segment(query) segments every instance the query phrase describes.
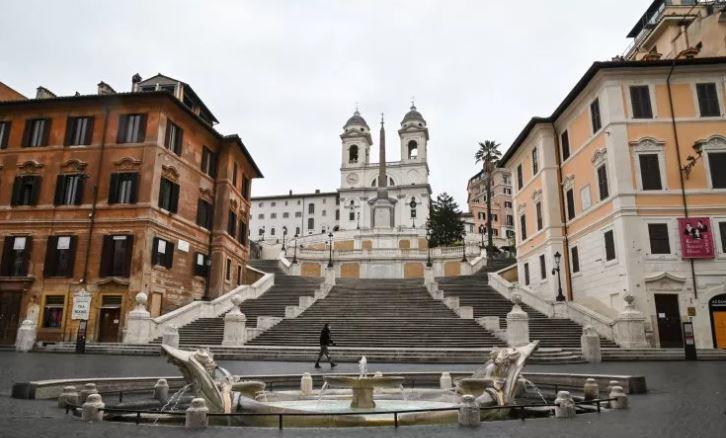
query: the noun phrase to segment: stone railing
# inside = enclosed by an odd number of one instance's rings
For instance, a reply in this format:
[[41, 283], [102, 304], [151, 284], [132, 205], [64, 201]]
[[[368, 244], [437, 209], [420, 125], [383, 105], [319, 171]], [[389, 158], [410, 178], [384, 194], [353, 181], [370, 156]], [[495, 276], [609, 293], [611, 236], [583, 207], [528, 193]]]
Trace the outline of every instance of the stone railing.
[[567, 302], [567, 314], [570, 319], [582, 326], [591, 326], [602, 336], [612, 340], [616, 338], [614, 330], [615, 320], [577, 303], [571, 302]]
[[488, 275], [488, 281], [490, 286], [506, 298], [512, 302], [514, 293], [519, 294], [523, 303], [533, 308], [548, 317], [552, 317], [555, 315], [553, 303], [537, 296], [528, 289], [516, 283], [509, 282], [502, 277], [503, 272], [512, 268], [508, 267], [496, 272], [490, 272]]

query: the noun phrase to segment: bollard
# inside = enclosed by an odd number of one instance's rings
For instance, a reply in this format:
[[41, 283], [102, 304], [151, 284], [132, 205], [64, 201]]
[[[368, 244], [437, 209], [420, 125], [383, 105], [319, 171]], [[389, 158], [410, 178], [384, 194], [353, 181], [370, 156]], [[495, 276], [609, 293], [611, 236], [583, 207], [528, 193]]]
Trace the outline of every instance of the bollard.
[[627, 409], [628, 405], [628, 398], [624, 391], [622, 386], [613, 386], [609, 394], [609, 398], [614, 399], [610, 403], [610, 407], [613, 409]]
[[186, 411], [185, 428], [190, 429], [202, 429], [208, 427], [208, 419], [207, 415], [209, 411], [203, 398], [194, 398], [191, 403], [190, 407]]
[[64, 409], [69, 406], [79, 406], [79, 395], [76, 390], [75, 386], [65, 386], [62, 392], [58, 398], [58, 408]]
[[440, 381], [440, 389], [445, 390], [452, 388], [452, 380], [451, 376], [449, 372], [444, 372], [441, 374]]
[[587, 378], [583, 387], [584, 397], [585, 400], [596, 400], [599, 396], [599, 386], [594, 378]]
[[618, 381], [614, 380], [610, 380], [607, 387], [606, 386], [605, 392], [606, 394], [610, 394], [611, 391], [614, 386], [620, 386], [620, 384]]
[[82, 406], [82, 411], [81, 420], [86, 422], [103, 421], [103, 413], [102, 409], [106, 406], [103, 402], [100, 394], [94, 393], [96, 394], [89, 394], [86, 402]]
[[572, 397], [568, 391], [560, 391], [557, 393], [557, 397], [554, 401], [555, 405], [555, 418], [571, 418], [575, 416], [575, 406], [574, 401]]
[[160, 378], [154, 386], [153, 393], [153, 398], [159, 401], [162, 405], [168, 402], [169, 396], [169, 387], [168, 383], [166, 379]]
[[311, 375], [312, 374], [305, 372], [307, 373], [304, 373], [301, 379], [300, 386], [300, 390], [302, 395], [308, 395], [312, 394], [313, 390], [313, 381]]
[[86, 383], [81, 391], [79, 397], [79, 403], [85, 403], [89, 395], [96, 394], [98, 394], [98, 391], [96, 387], [95, 383]]
[[458, 413], [458, 422], [460, 426], [475, 428], [480, 426], [481, 419], [480, 418], [480, 411], [473, 395], [464, 395]]

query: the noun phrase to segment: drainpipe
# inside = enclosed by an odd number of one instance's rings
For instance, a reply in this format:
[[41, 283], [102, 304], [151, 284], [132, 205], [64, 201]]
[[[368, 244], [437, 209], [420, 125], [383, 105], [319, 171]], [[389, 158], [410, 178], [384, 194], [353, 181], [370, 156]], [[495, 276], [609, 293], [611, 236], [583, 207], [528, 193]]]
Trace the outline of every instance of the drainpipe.
[[[681, 198], [685, 217], [689, 218], [689, 212], [686, 194], [681, 159], [680, 144], [674, 110], [674, 105], [672, 95], [672, 87], [671, 80], [676, 64], [676, 57], [673, 60], [666, 80], [672, 128], [677, 156], [678, 175], [679, 175], [681, 194]], [[690, 258], [690, 268], [694, 294], [694, 298], [698, 298], [698, 290], [696, 281], [695, 264], [694, 260]]]
[[562, 259], [564, 262], [567, 301], [573, 301], [572, 278], [570, 264], [569, 241], [568, 230], [565, 211], [564, 198], [562, 195], [562, 186], [563, 182], [562, 173], [559, 137], [554, 122], [550, 122], [554, 134], [555, 154], [557, 165], [558, 198], [559, 202], [561, 220], [563, 225], [562, 229], [564, 241], [563, 242], [563, 252]]
[[[216, 200], [218, 183], [217, 182], [220, 157], [218, 153], [215, 157], [215, 165], [213, 182], [212, 201], [212, 210], [213, 214], [212, 223], [212, 227], [209, 231], [208, 246], [208, 263], [206, 273], [204, 294], [201, 301], [209, 301], [209, 292], [211, 280], [212, 266], [212, 254], [213, 236], [215, 228], [216, 215], [216, 207], [217, 203]], [[224, 215], [222, 215], [222, 219], [224, 219]]]

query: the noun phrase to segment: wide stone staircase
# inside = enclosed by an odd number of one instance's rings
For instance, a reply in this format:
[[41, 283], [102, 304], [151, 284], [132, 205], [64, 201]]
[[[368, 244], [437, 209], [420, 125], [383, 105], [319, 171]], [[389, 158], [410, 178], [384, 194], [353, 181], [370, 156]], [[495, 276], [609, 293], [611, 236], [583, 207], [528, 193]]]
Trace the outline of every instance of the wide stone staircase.
[[[444, 297], [458, 297], [460, 306], [472, 306], [475, 319], [486, 316], [499, 316], [502, 329], [506, 329], [506, 316], [511, 310], [514, 304], [488, 285], [487, 271], [483, 271], [474, 275], [454, 277], [442, 277], [437, 279], [439, 287], [444, 293]], [[540, 348], [558, 348], [579, 350], [582, 327], [569, 319], [561, 319], [549, 318], [536, 310], [522, 303], [522, 308], [529, 316], [530, 339], [540, 341]], [[617, 348], [616, 343], [601, 337], [601, 347], [606, 348]]]
[[332, 327], [332, 337], [338, 347], [413, 348], [484, 348], [505, 344], [471, 319], [460, 319], [458, 315], [439, 301], [432, 298], [420, 280], [356, 279], [337, 279], [337, 283], [331, 290], [327, 297], [316, 302], [296, 318], [287, 319], [250, 341], [248, 345], [285, 346], [319, 346], [319, 333], [325, 323], [330, 323]]
[[[246, 327], [256, 327], [258, 317], [267, 316], [285, 318], [285, 306], [298, 306], [300, 296], [314, 296], [315, 291], [321, 287], [322, 278], [311, 278], [286, 275], [280, 268], [276, 260], [252, 260], [250, 265], [264, 272], [275, 274], [274, 285], [266, 292], [258, 298], [244, 301], [240, 306], [241, 311], [247, 316]], [[224, 325], [224, 319], [221, 315], [213, 318], [200, 318], [191, 323], [179, 328], [180, 345], [221, 345], [223, 339]], [[160, 343], [162, 338], [157, 338], [153, 343]]]

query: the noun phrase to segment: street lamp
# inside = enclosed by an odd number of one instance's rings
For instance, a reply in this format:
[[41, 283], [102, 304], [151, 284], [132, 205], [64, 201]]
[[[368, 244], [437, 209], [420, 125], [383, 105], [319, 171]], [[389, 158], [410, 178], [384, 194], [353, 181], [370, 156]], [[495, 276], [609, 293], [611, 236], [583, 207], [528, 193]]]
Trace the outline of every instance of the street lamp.
[[331, 231], [328, 235], [329, 241], [329, 253], [328, 268], [332, 268], [333, 266], [332, 256], [333, 244], [333, 239], [334, 235]]
[[262, 230], [260, 241], [264, 241], [265, 233], [266, 231], [265, 228], [264, 224], [261, 228], [261, 232]]
[[299, 234], [297, 232], [294, 236], [295, 240], [294, 241], [294, 256], [292, 262], [293, 264], [297, 264], [297, 260], [296, 256], [297, 250], [297, 239], [299, 236]]
[[427, 251], [427, 259], [426, 266], [430, 268], [432, 266], [431, 255], [431, 250], [430, 241], [432, 236], [432, 232], [431, 228], [427, 226], [426, 231]]
[[283, 226], [282, 231], [283, 229], [283, 237], [282, 248], [282, 252], [286, 254], [286, 237], [288, 230], [286, 226]]
[[563, 294], [561, 282], [560, 269], [561, 254], [557, 251], [554, 255], [555, 262], [555, 266], [552, 270], [552, 276], [557, 272], [558, 286], [558, 293], [556, 297], [556, 301], [560, 302], [565, 301], [565, 297]]
[[462, 262], [466, 262], [468, 261], [466, 255], [466, 244], [465, 233], [462, 233], [461, 237], [462, 241]]
[[480, 226], [479, 229], [481, 236], [481, 248], [482, 250], [485, 248], [484, 239], [485, 232], [485, 228], [484, 226]]
[[415, 224], [416, 210], [417, 205], [418, 205], [415, 199], [416, 198], [412, 196], [411, 200], [409, 204], [411, 210], [412, 228], [416, 229], [415, 228]]

